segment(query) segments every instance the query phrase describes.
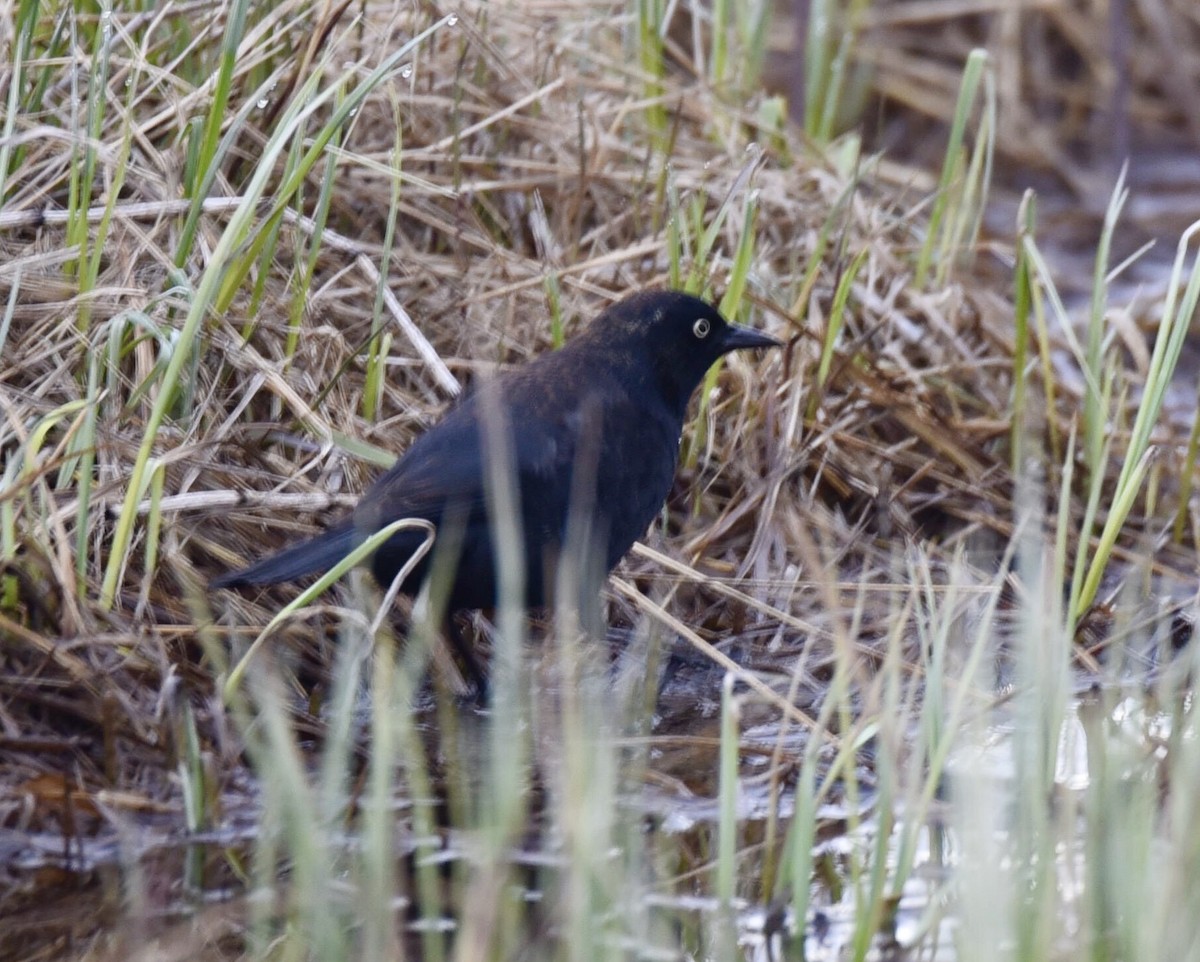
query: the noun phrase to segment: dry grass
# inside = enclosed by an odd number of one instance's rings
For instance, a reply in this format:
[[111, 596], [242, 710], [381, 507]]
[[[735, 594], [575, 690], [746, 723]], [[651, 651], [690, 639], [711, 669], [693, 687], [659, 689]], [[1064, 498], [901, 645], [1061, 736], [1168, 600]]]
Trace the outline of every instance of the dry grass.
[[[879, 176], [901, 189], [932, 189], [930, 174], [941, 165], [945, 126], [952, 115], [965, 59], [974, 47], [987, 49], [994, 69], [998, 109], [996, 182], [988, 222], [994, 236], [1012, 237], [1020, 192], [1034, 186], [1041, 198], [1041, 232], [1054, 249], [1061, 288], [1072, 296], [1086, 296], [1095, 242], [1117, 169], [1128, 158], [1134, 195], [1124, 217], [1115, 263], [1155, 238], [1162, 249], [1116, 282], [1122, 301], [1135, 300], [1135, 317], [1161, 296], [1165, 271], [1161, 269], [1181, 231], [1200, 216], [1194, 153], [1200, 134], [1200, 114], [1191, 93], [1200, 74], [1200, 16], [1189, 0], [1075, 0], [1071, 2], [970, 0], [945, 3], [886, 2], [863, 4], [854, 50], [858, 68], [846, 97], [862, 114], [846, 113], [851, 125], [861, 116], [867, 141], [887, 154]], [[792, 25], [781, 22], [771, 35], [777, 49], [770, 58], [768, 87], [791, 90]]]
[[[869, 677], [890, 636], [919, 645], [895, 620], [914, 569], [940, 585], [960, 547], [1002, 548], [1012, 537], [1015, 485], [1009, 466], [1014, 337], [1007, 288], [985, 289], [995, 265], [961, 266], [947, 287], [919, 291], [910, 282], [925, 201], [889, 165], [861, 176], [807, 148], [793, 131], [760, 130], [757, 112], [722, 99], [697, 77], [687, 30], [674, 33], [661, 95], [638, 65], [632, 15], [622, 6], [546, 2], [501, 6], [470, 2], [365, 102], [283, 216], [277, 240], [220, 312], [210, 311], [152, 451], [162, 469], [160, 502], [148, 490], [111, 608], [100, 590], [118, 517], [174, 338], [241, 192], [299, 84], [320, 58], [347, 85], [434, 17], [408, 5], [319, 6], [298, 1], [257, 9], [232, 77], [233, 111], [253, 100], [188, 247], [181, 248], [190, 124], [211, 100], [210, 69], [159, 71], [166, 62], [215, 61], [221, 22], [207, 5], [118, 14], [99, 128], [85, 141], [72, 85], [87, 83], [87, 53], [49, 63], [43, 115], [17, 117], [0, 231], [0, 404], [2, 583], [0, 606], [0, 766], [5, 826], [45, 843], [110, 833], [115, 825], [184, 820], [176, 773], [194, 725], [215, 793], [227, 806], [247, 799], [243, 756], [215, 691], [211, 642], [239, 649], [292, 592], [208, 596], [208, 577], [310, 532], [352, 502], [385, 460], [433, 422], [478, 371], [550, 350], [556, 309], [568, 337], [616, 295], [671, 280], [670, 219], [707, 226], [726, 202], [732, 206], [707, 261], [688, 251], [682, 265], [719, 296], [728, 280], [750, 191], [758, 205], [745, 315], [790, 345], [769, 359], [731, 358], [683, 444], [695, 457], [681, 472], [665, 518], [620, 568], [613, 620], [634, 623], [644, 593], [705, 640], [734, 652], [781, 693], [806, 647], [805, 682], [789, 697], [815, 715], [841, 638], [866, 656], [861, 704], [880, 703]], [[943, 123], [953, 109], [960, 51], [997, 35], [1002, 151], [1011, 163], [1074, 171], [1068, 155], [1112, 105], [1155, 131], [1195, 123], [1194, 104], [1169, 93], [1197, 71], [1182, 37], [1198, 28], [1190, 5], [1130, 4], [1135, 46], [1167, 42], [1156, 62], [1178, 66], [1161, 84], [1134, 69], [1115, 91], [1088, 3], [1028, 5], [990, 16], [983, 8], [937, 32], [900, 3], [873, 8], [863, 46], [876, 93], [911, 124], [923, 113]], [[1150, 552], [1160, 576], [1191, 563], [1156, 534], [1170, 517], [1186, 439], [1163, 436], [1154, 501], [1130, 521], [1121, 545], [1129, 560]], [[294, 694], [311, 696], [331, 681], [333, 612], [291, 623], [272, 640]], [[1030, 430], [1048, 437], [1051, 492], [1079, 401], [1069, 384], [1055, 384], [1055, 403]], [[85, 143], [95, 151], [95, 183], [85, 247], [72, 240], [70, 178]], [[815, 380], [836, 288], [861, 255], [844, 324], [825, 383]], [[91, 487], [82, 511], [77, 438], [93, 430]], [[15, 905], [46, 899], [51, 884], [14, 873]], [[387, 337], [383, 390], [373, 397], [368, 356]], [[989, 593], [995, 578], [985, 551], [972, 578]], [[380, 269], [392, 298], [372, 322]], [[1035, 41], [1015, 80], [1007, 56]], [[1026, 85], [1056, 99], [1049, 107], [1021, 96]], [[391, 209], [397, 213], [389, 256], [383, 251]], [[82, 268], [100, 237], [96, 276]], [[1067, 65], [1075, 82], [1047, 86]], [[298, 726], [322, 728], [298, 710]]]

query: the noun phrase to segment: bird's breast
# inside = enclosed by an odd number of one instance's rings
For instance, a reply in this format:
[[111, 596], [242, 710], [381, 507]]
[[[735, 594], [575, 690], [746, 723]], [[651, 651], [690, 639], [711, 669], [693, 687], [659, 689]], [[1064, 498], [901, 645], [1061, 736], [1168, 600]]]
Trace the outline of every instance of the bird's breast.
[[670, 489], [678, 456], [679, 426], [670, 419], [643, 410], [637, 419], [607, 434], [597, 469], [597, 509], [606, 530], [608, 567], [615, 565], [638, 537], [642, 536], [662, 505]]

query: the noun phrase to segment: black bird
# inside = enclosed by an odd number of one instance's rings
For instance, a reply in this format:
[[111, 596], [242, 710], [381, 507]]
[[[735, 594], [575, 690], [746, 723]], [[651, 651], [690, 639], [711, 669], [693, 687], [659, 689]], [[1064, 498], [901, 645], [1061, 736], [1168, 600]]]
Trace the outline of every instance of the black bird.
[[[712, 363], [736, 349], [780, 346], [776, 338], [727, 322], [710, 303], [680, 292], [647, 290], [613, 304], [563, 348], [492, 378], [414, 442], [401, 459], [372, 485], [349, 516], [317, 536], [211, 582], [214, 588], [275, 584], [329, 569], [368, 535], [401, 518], [419, 518], [454, 529], [459, 544], [446, 606], [449, 612], [497, 605], [496, 563], [487, 505], [488, 473], [485, 461], [494, 424], [489, 415], [499, 409], [508, 428], [524, 552], [526, 605], [550, 604], [555, 562], [568, 539], [568, 522], [584, 518], [581, 530], [606, 574], [647, 528], [668, 494], [677, 462], [680, 437], [689, 399]], [[386, 588], [425, 538], [421, 531], [399, 531], [374, 553], [371, 564], [375, 579]], [[431, 556], [426, 556], [401, 588], [414, 595], [428, 572]]]

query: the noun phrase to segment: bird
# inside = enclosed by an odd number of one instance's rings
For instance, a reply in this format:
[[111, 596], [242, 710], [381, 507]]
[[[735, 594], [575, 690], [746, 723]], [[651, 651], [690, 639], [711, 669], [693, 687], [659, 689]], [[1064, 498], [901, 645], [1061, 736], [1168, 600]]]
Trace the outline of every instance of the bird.
[[[351, 513], [318, 535], [209, 582], [213, 589], [274, 585], [329, 570], [371, 534], [400, 519], [415, 517], [452, 530], [456, 551], [445, 604], [446, 613], [495, 607], [500, 601], [488, 463], [498, 448], [507, 448], [522, 552], [525, 607], [553, 604], [557, 566], [574, 526], [605, 576], [645, 532], [668, 495], [676, 471], [681, 436], [690, 399], [712, 364], [731, 351], [782, 346], [781, 340], [729, 321], [708, 301], [681, 291], [653, 289], [632, 294], [612, 304], [561, 348], [489, 378], [421, 436], [366, 491]], [[388, 588], [425, 539], [425, 531], [399, 530], [377, 549], [369, 563], [376, 582]], [[418, 563], [399, 589], [414, 596], [430, 573], [436, 549]], [[455, 641], [471, 675], [481, 674], [478, 663]], [[492, 431], [505, 430], [506, 444], [497, 444]]]

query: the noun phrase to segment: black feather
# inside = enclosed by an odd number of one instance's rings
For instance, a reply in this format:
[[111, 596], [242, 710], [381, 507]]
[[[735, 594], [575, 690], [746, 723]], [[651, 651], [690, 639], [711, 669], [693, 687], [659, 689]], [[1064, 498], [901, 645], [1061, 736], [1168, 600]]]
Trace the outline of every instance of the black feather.
[[327, 570], [347, 555], [361, 541], [351, 521], [343, 521], [310, 539], [292, 546], [242, 569], [227, 573], [212, 580], [211, 587], [215, 589], [277, 584]]

